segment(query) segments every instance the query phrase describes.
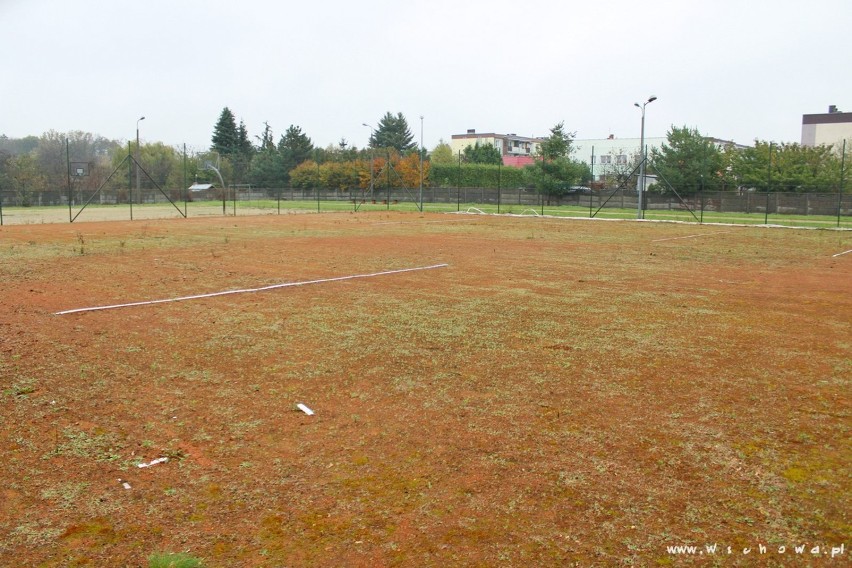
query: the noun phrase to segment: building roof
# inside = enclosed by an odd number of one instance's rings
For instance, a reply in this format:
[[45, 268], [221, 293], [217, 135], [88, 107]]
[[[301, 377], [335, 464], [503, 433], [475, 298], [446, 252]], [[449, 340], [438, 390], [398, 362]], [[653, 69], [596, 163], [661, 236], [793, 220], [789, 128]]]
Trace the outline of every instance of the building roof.
[[515, 134], [501, 134], [492, 132], [488, 133], [477, 133], [474, 131], [469, 131], [464, 134], [454, 134], [450, 137], [453, 139], [463, 139], [486, 138], [509, 138], [509, 139], [527, 142], [540, 142], [544, 139], [537, 137], [533, 137], [519, 136]]
[[836, 112], [831, 113], [811, 114], [806, 114], [802, 116], [802, 125], [811, 124], [827, 124], [852, 123], [852, 113]]

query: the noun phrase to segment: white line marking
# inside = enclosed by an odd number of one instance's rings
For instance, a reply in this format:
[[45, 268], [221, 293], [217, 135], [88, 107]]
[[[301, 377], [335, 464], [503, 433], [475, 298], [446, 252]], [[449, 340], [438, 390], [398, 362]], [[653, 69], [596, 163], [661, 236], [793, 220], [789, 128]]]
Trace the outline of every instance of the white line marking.
[[837, 257], [850, 253], [852, 253], [852, 249], [836, 254], [832, 255], [832, 257]]
[[146, 301], [112, 305], [91, 307], [66, 310], [54, 313], [54, 315], [63, 315], [82, 312], [95, 311], [174, 302], [214, 297], [235, 294], [258, 292], [282, 288], [333, 282], [401, 273], [447, 267], [447, 263], [427, 266], [401, 269], [372, 273], [329, 278], [299, 282], [283, 283], [251, 289], [232, 290], [174, 298]]
[[650, 242], [659, 242], [671, 240], [683, 239], [699, 237], [706, 236], [712, 236], [722, 234], [726, 234], [734, 231], [721, 231], [723, 232], [706, 233], [702, 234], [698, 234], [685, 236], [668, 238], [657, 239]]
[[374, 225], [381, 225], [404, 224], [418, 224], [441, 223], [464, 222], [472, 222], [477, 220], [475, 219], [454, 219], [450, 220], [441, 220], [419, 221], [409, 221], [387, 222], [378, 222], [372, 224]]

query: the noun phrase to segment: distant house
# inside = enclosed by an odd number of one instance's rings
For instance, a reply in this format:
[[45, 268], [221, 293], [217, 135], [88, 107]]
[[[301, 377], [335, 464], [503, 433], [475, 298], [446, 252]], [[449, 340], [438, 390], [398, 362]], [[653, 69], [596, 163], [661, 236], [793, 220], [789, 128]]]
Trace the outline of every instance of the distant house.
[[539, 138], [519, 136], [515, 134], [476, 133], [475, 129], [470, 129], [464, 134], [452, 134], [450, 145], [455, 156], [464, 151], [467, 146], [490, 145], [498, 149], [503, 157], [503, 163], [507, 166], [521, 167], [533, 163], [533, 158], [537, 153], [543, 139]]
[[187, 189], [191, 192], [198, 192], [210, 190], [214, 188], [214, 184], [208, 183], [195, 183]]
[[187, 189], [189, 202], [195, 199], [202, 200], [212, 198], [215, 187], [213, 183], [198, 183], [196, 182]]

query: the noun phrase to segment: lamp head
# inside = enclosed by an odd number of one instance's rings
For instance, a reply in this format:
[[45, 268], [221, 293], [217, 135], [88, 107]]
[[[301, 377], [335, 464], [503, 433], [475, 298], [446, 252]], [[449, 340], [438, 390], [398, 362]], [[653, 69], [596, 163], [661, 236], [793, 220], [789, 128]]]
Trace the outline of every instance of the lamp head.
[[145, 120], [145, 116], [143, 116], [139, 118], [138, 121], [140, 121]]
[[657, 98], [656, 96], [652, 96], [648, 99], [647, 103], [650, 103], [656, 100], [657, 100]]
[[634, 106], [638, 107], [636, 108], [640, 108], [642, 107], [638, 104], [640, 103], [634, 103]]

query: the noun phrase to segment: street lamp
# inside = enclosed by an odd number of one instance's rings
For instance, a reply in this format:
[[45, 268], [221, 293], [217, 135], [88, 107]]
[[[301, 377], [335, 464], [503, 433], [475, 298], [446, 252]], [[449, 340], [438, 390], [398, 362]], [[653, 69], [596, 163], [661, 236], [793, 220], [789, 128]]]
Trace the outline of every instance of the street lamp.
[[[374, 149], [370, 143], [371, 149], [371, 157], [370, 180], [370, 193], [371, 199], [373, 195], [374, 183]], [[371, 131], [371, 140], [374, 136], [374, 131], [373, 127], [366, 123], [362, 123], [362, 126], [368, 127]]]
[[136, 141], [137, 145], [136, 168], [136, 184], [137, 194], [139, 194], [140, 202], [141, 204], [142, 200], [140, 190], [140, 182], [139, 161], [141, 157], [140, 143], [139, 132], [139, 122], [146, 119], [144, 115], [137, 120], [136, 125]]
[[640, 152], [642, 156], [642, 159], [640, 163], [640, 179], [638, 191], [638, 196], [637, 219], [643, 219], [643, 200], [645, 188], [645, 180], [646, 154], [644, 141], [645, 121], [645, 106], [658, 99], [656, 96], [651, 96], [646, 102], [641, 105], [638, 103], [634, 103], [634, 106], [641, 109], [641, 124], [640, 147]]

